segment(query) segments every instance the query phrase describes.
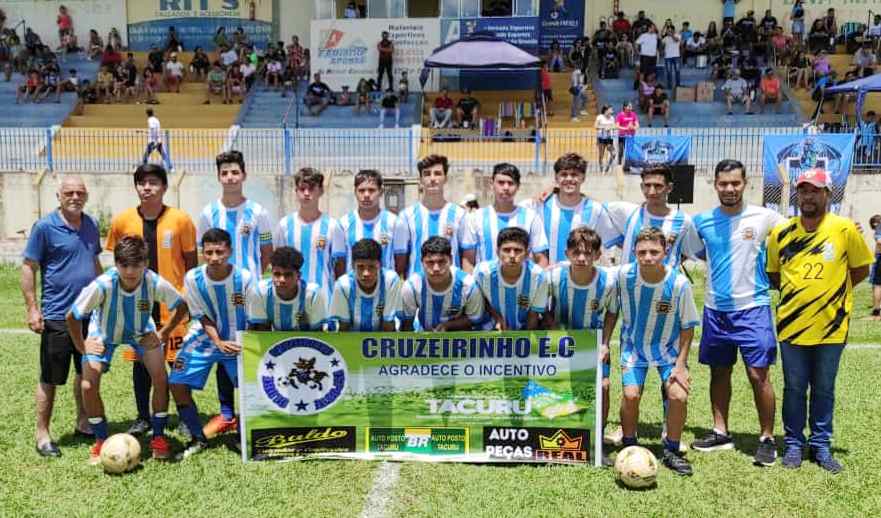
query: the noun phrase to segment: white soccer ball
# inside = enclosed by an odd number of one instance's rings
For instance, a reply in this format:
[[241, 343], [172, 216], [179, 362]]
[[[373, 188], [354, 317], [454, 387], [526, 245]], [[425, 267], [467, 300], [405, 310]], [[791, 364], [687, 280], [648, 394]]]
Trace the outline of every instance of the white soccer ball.
[[615, 469], [617, 477], [625, 486], [636, 489], [649, 487], [655, 484], [658, 470], [658, 463], [656, 458], [648, 449], [638, 446], [629, 446], [618, 453], [615, 462]]
[[139, 465], [141, 461], [141, 446], [137, 439], [131, 435], [126, 433], [119, 433], [111, 436], [104, 442], [101, 448], [101, 463], [105, 472], [113, 474], [118, 474], [130, 471]]

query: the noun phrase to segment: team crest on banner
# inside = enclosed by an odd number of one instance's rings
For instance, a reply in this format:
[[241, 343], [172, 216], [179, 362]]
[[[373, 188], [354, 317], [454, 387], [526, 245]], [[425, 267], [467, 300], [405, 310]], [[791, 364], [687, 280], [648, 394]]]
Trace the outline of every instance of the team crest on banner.
[[320, 413], [338, 402], [345, 391], [347, 382], [347, 368], [342, 355], [332, 346], [320, 340], [309, 337], [296, 337], [279, 342], [269, 349], [264, 355], [258, 371], [258, 376], [263, 395], [276, 410], [292, 415], [308, 415]]
[[638, 175], [644, 168], [661, 165], [687, 165], [690, 152], [691, 142], [691, 136], [635, 136], [627, 139], [625, 150], [625, 171]]

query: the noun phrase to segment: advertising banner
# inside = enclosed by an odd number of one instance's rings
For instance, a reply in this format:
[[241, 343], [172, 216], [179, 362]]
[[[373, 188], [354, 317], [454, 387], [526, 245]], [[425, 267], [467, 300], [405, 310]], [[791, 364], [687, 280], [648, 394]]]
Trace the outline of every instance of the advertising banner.
[[[833, 183], [830, 202], [830, 210], [835, 213], [839, 213], [844, 196], [844, 192], [852, 164], [856, 135], [852, 133], [840, 134], [798, 135], [768, 135], [764, 137], [763, 164], [764, 185], [763, 192], [763, 205], [780, 212], [784, 191], [788, 191], [787, 213], [791, 216], [798, 215], [798, 207], [794, 183], [799, 175], [808, 169], [817, 168], [825, 169], [830, 175]], [[788, 185], [784, 188], [783, 179], [788, 178]]]
[[152, 44], [163, 46], [166, 41], [169, 28], [173, 26], [183, 42], [185, 50], [191, 51], [196, 47], [202, 47], [209, 51], [214, 49], [215, 45], [213, 39], [219, 27], [224, 27], [229, 41], [232, 41], [232, 35], [238, 27], [242, 27], [251, 42], [265, 48], [272, 38], [273, 4], [276, 0], [127, 0], [129, 45], [132, 50], [141, 51], [148, 50]]
[[586, 2], [582, 0], [541, 0], [540, 7], [540, 17], [541, 33], [540, 46], [543, 51], [547, 51], [550, 47], [552, 41], [556, 39], [565, 50], [571, 48], [575, 39], [580, 38], [584, 33], [585, 8]]
[[244, 333], [239, 375], [242, 424], [242, 460], [337, 458], [409, 460], [437, 462], [523, 462], [598, 465], [601, 369], [597, 369], [598, 349], [597, 331], [539, 331], [430, 334], [418, 333]]
[[321, 73], [323, 81], [334, 91], [339, 91], [343, 85], [348, 85], [353, 92], [360, 78], [377, 80], [379, 53], [377, 47], [382, 31], [387, 31], [394, 45], [393, 72], [396, 84], [404, 70], [408, 72], [410, 91], [421, 89], [418, 80], [424, 62], [440, 44], [440, 19], [421, 19], [340, 19], [312, 20], [311, 30], [312, 71]]
[[625, 149], [625, 171], [636, 174], [640, 173], [643, 168], [655, 165], [680, 165], [688, 163], [691, 145], [691, 136], [634, 136], [627, 139]]
[[492, 32], [499, 38], [515, 45], [532, 54], [538, 54], [540, 25], [538, 17], [513, 17], [509, 18], [497, 17], [489, 17], [485, 18], [473, 18], [461, 19], [461, 36], [464, 37], [477, 31]]

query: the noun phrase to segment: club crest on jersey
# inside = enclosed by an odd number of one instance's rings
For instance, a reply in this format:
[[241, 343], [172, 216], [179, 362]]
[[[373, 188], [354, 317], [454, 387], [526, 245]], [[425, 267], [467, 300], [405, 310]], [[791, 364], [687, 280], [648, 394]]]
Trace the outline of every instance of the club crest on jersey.
[[518, 306], [522, 308], [528, 308], [529, 306], [529, 298], [525, 295], [519, 295], [517, 301]]
[[345, 392], [347, 384], [347, 368], [343, 358], [335, 348], [326, 342], [309, 337], [296, 337], [286, 339], [275, 344], [263, 355], [258, 372], [258, 381], [262, 394], [274, 409], [293, 415], [310, 415], [320, 413], [337, 403]]
[[244, 306], [245, 304], [245, 298], [243, 294], [241, 293], [233, 293], [231, 297], [231, 301], [233, 305], [240, 306]]
[[454, 234], [454, 229], [451, 225], [446, 225], [445, 228], [444, 233], [447, 238], [451, 238]]
[[327, 240], [325, 236], [320, 236], [316, 239], [315, 246], [319, 249], [324, 249], [327, 244]]
[[252, 228], [249, 224], [246, 223], [241, 226], [241, 231], [242, 235], [246, 236], [250, 235]]
[[446, 316], [449, 317], [454, 317], [458, 315], [462, 311], [462, 307], [460, 306], [450, 306], [446, 312]]
[[389, 244], [391, 241], [391, 236], [387, 234], [382, 234], [379, 236], [379, 240], [381, 244], [381, 245], [385, 246]]
[[656, 303], [656, 312], [660, 314], [668, 314], [672, 312], [672, 304], [668, 301], [661, 300]]
[[755, 229], [751, 227], [748, 227], [743, 230], [742, 235], [742, 239], [746, 241], [751, 241], [755, 239], [756, 235]]
[[376, 305], [376, 307], [375, 312], [378, 317], [382, 318], [384, 310], [384, 303], [380, 303]]
[[599, 300], [595, 299], [594, 299], [590, 301], [589, 306], [590, 311], [595, 312], [599, 309], [600, 305]]
[[149, 300], [139, 299], [137, 302], [136, 306], [138, 311], [149, 311], [150, 309], [151, 304], [150, 304]]
[[302, 323], [307, 322], [307, 316], [305, 312], [301, 311], [302, 312], [297, 312], [294, 316], [295, 319], [298, 325]]

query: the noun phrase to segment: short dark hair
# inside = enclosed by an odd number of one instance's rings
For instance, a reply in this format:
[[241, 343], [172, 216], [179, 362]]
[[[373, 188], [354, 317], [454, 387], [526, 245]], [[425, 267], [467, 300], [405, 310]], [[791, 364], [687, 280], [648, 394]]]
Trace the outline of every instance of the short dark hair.
[[202, 246], [203, 246], [209, 243], [214, 244], [225, 244], [228, 248], [232, 249], [232, 242], [230, 234], [226, 230], [214, 227], [210, 229], [203, 234], [201, 242]]
[[662, 247], [666, 249], [667, 243], [667, 239], [663, 231], [655, 227], [645, 227], [638, 233], [634, 243], [634, 248], [639, 243], [643, 241], [654, 241], [660, 243]]
[[374, 169], [363, 169], [358, 171], [354, 178], [354, 185], [356, 188], [361, 184], [368, 181], [374, 182], [377, 186], [377, 187], [381, 189], [383, 185], [383, 181], [382, 176], [380, 172]]
[[148, 251], [146, 242], [141, 236], [129, 234], [122, 237], [117, 243], [114, 248], [114, 262], [124, 266], [134, 266], [140, 264], [146, 264]]
[[303, 255], [293, 247], [284, 246], [275, 249], [271, 255], [270, 260], [270, 264], [275, 267], [278, 267], [295, 271], [300, 271], [304, 261]]
[[[147, 108], [145, 111], [147, 117], [152, 117], [154, 114], [154, 110], [151, 108]], [[32, 71], [30, 72], [34, 72], [36, 71]]]
[[135, 186], [136, 185], [144, 181], [147, 176], [156, 176], [166, 188], [168, 185], [167, 172], [161, 165], [153, 164], [143, 164], [136, 169], [133, 176]]
[[871, 229], [876, 229], [881, 223], [881, 214], [876, 214], [872, 216], [871, 216], [869, 220], [869, 224]]
[[644, 180], [646, 176], [660, 175], [663, 176], [666, 184], [673, 184], [672, 171], [670, 167], [665, 165], [653, 165], [642, 169], [640, 176]]
[[351, 256], [352, 254], [352, 262], [359, 260], [380, 261], [382, 260], [382, 246], [376, 241], [369, 238], [365, 238], [356, 242], [352, 247]]
[[714, 179], [718, 179], [719, 174], [732, 172], [736, 170], [740, 170], [744, 180], [746, 180], [746, 169], [743, 163], [738, 160], [732, 159], [724, 159], [716, 165], [714, 172]]
[[529, 234], [524, 229], [517, 227], [509, 227], [499, 232], [497, 239], [497, 245], [499, 248], [506, 242], [512, 241], [520, 243], [528, 250], [529, 248]]
[[439, 164], [443, 167], [444, 174], [447, 175], [449, 170], [449, 162], [446, 156], [436, 154], [432, 154], [423, 158], [417, 163], [417, 167], [420, 177], [422, 176], [424, 170]]
[[234, 150], [230, 150], [216, 155], [216, 167], [219, 174], [222, 164], [228, 164], [233, 163], [238, 164], [242, 172], [246, 172], [245, 163], [243, 155], [240, 151]]
[[440, 236], [433, 236], [423, 243], [421, 247], [421, 254], [423, 258], [435, 254], [441, 254], [452, 258], [452, 247], [450, 242], [447, 238]]
[[515, 184], [519, 186], [520, 184], [520, 173], [518, 168], [512, 164], [508, 163], [499, 163], [494, 166], [491, 178], [494, 179], [498, 175], [503, 175], [511, 177]]
[[311, 167], [304, 167], [297, 171], [294, 176], [294, 183], [297, 188], [302, 183], [323, 188], [324, 176], [319, 170]]
[[[553, 166], [555, 174], [567, 169], [573, 169], [578, 171], [583, 174], [586, 174], [587, 166], [586, 160], [580, 155], [576, 153], [566, 153], [557, 159]], [[605, 111], [609, 106], [604, 106], [600, 113]]]
[[583, 246], [589, 250], [595, 252], [600, 250], [602, 245], [602, 240], [596, 231], [586, 227], [578, 227], [570, 232], [566, 244], [567, 250], [577, 250]]

